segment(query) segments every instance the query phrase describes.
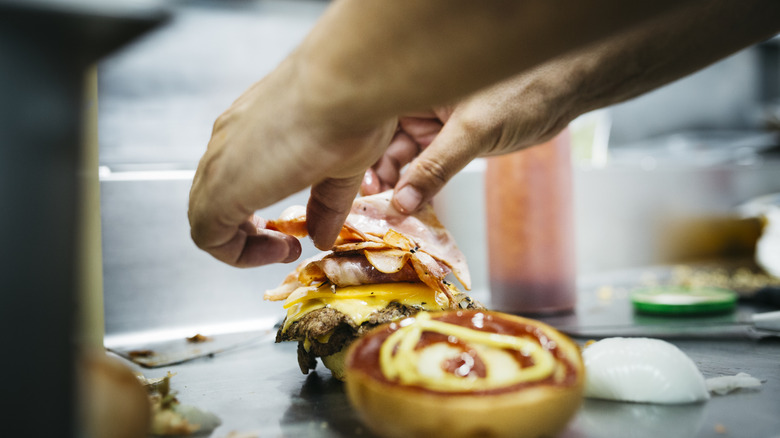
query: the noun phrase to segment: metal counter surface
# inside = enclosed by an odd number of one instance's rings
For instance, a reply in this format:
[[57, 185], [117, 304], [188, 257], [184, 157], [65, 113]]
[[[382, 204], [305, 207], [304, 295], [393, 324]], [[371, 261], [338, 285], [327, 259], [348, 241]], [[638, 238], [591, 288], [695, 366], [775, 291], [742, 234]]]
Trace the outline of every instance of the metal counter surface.
[[[373, 436], [360, 422], [344, 394], [342, 383], [332, 378], [328, 370], [319, 365], [318, 370], [308, 375], [301, 374], [296, 363], [296, 347], [294, 343], [274, 344], [273, 331], [270, 327], [251, 343], [216, 355], [168, 367], [142, 370], [147, 377], [162, 377], [169, 371], [175, 373], [170, 384], [181, 402], [213, 412], [221, 418], [223, 424], [208, 436], [216, 438], [228, 437], [232, 433], [244, 433], [259, 437], [369, 437]], [[561, 437], [750, 437], [761, 438], [780, 437], [780, 338], [770, 337], [759, 340], [744, 338], [697, 338], [669, 339], [693, 360], [706, 378], [745, 372], [763, 381], [761, 388], [756, 390], [741, 390], [722, 396], [714, 395], [708, 402], [686, 405], [658, 405], [585, 400], [581, 409]], [[583, 315], [594, 314], [625, 313], [626, 300], [619, 292], [605, 302], [602, 291], [605, 285], [620, 290], [657, 271], [633, 270], [592, 277], [580, 282], [580, 301], [575, 316], [584, 321]], [[740, 303], [739, 313], [767, 310]], [[574, 338], [581, 345], [589, 339]]]

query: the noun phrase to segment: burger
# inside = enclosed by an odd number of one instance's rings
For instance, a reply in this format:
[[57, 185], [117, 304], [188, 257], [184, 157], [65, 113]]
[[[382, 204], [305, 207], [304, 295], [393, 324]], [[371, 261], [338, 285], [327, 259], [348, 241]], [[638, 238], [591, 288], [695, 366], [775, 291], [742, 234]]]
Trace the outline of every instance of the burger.
[[[452, 236], [438, 220], [431, 205], [427, 205], [412, 215], [403, 214], [390, 205], [391, 191], [357, 198], [332, 249], [305, 260], [276, 288], [265, 292], [264, 299], [283, 302], [286, 315], [276, 336], [276, 342], [298, 341], [297, 357], [301, 371], [305, 374], [316, 368], [318, 357], [337, 379], [343, 380], [345, 352], [350, 344], [377, 326], [413, 315], [419, 312], [464, 309], [483, 309], [481, 305], [455, 286], [453, 276], [466, 290], [470, 290], [470, 279], [464, 255], [458, 248]], [[305, 208], [300, 205], [286, 209], [279, 218], [266, 222], [266, 228], [279, 231], [298, 237], [306, 237]]]

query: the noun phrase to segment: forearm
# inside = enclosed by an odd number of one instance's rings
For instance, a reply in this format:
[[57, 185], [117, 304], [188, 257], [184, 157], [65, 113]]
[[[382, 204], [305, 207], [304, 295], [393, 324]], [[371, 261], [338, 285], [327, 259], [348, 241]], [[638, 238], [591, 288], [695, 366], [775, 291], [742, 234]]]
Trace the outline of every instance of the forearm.
[[658, 17], [640, 26], [588, 47], [578, 52], [551, 62], [549, 68], [557, 72], [559, 76], [549, 78], [567, 92], [560, 93], [559, 98], [567, 100], [571, 118], [588, 111], [624, 101], [671, 82], [707, 66], [741, 49], [759, 42], [780, 32], [780, 2], [773, 0], [711, 0], [707, 2], [691, 4]]
[[378, 120], [404, 112], [450, 101], [566, 52], [617, 32], [684, 2], [669, 0], [650, 2], [628, 2], [621, 0], [529, 0], [523, 1], [419, 0], [340, 0], [335, 2], [294, 55], [300, 74], [300, 82], [313, 104], [327, 108], [344, 121], [360, 120], [368, 126]]

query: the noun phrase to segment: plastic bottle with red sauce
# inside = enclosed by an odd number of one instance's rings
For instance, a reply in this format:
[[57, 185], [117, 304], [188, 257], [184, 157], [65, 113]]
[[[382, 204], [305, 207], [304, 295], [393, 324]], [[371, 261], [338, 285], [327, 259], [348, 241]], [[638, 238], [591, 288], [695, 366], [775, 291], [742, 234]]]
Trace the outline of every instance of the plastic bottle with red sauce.
[[488, 261], [492, 309], [521, 315], [545, 315], [572, 312], [576, 304], [576, 279], [571, 156], [569, 132], [565, 130], [549, 142], [506, 155], [487, 159], [486, 182]]

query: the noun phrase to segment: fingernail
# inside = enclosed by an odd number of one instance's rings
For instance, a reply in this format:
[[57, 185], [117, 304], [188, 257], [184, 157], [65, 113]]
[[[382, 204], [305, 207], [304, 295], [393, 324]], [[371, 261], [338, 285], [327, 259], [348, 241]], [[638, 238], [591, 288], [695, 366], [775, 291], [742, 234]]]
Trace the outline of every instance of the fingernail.
[[307, 220], [307, 226], [309, 235], [315, 247], [323, 252], [331, 249], [339, 234], [341, 228], [335, 228], [335, 230], [319, 221], [315, 221]]
[[422, 200], [422, 194], [412, 186], [405, 186], [396, 192], [393, 198], [397, 207], [404, 213], [409, 213], [415, 211], [419, 206]]
[[287, 239], [288, 249], [288, 253], [286, 258], [280, 262], [284, 263], [290, 263], [298, 259], [302, 252], [302, 248], [299, 240], [291, 236]]
[[361, 195], [369, 195], [378, 193], [379, 182], [375, 176], [375, 173], [369, 168], [365, 173], [361, 185]]

